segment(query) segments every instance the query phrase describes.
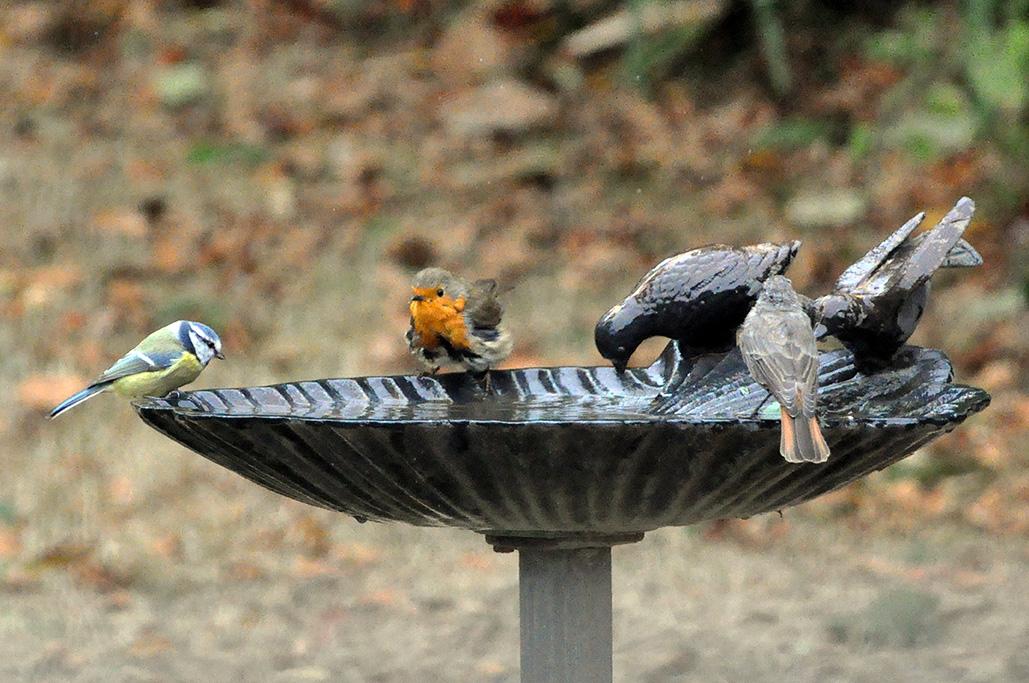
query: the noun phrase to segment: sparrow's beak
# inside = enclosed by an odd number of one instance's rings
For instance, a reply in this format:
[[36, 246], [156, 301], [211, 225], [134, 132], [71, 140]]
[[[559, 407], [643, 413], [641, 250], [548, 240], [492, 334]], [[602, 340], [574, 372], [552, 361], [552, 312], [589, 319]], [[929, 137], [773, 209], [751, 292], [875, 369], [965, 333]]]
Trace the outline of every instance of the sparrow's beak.
[[420, 295], [415, 295], [411, 298], [411, 302], [421, 302], [426, 301], [424, 297]]
[[215, 358], [223, 360], [225, 359], [225, 356], [223, 352], [219, 351], [215, 353]]

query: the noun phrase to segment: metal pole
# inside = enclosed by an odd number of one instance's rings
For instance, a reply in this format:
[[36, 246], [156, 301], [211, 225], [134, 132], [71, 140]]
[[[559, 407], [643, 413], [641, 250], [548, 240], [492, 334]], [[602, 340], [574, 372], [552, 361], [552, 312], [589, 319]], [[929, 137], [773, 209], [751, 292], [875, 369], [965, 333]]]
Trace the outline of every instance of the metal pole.
[[610, 683], [612, 679], [612, 608], [611, 547], [559, 549], [519, 547], [521, 666], [521, 683]]

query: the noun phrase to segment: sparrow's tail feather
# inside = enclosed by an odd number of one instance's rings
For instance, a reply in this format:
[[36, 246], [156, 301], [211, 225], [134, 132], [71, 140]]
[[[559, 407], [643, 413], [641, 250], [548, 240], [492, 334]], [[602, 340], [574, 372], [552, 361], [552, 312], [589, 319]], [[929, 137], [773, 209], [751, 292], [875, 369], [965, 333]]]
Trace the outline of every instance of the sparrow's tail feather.
[[794, 419], [783, 409], [781, 413], [782, 428], [780, 446], [780, 451], [786, 461], [793, 463], [809, 462], [816, 463], [824, 463], [830, 455], [830, 450], [823, 437], [816, 417]]
[[106, 389], [108, 385], [104, 384], [90, 386], [76, 393], [63, 401], [50, 412], [49, 417], [51, 419], [100, 393]]

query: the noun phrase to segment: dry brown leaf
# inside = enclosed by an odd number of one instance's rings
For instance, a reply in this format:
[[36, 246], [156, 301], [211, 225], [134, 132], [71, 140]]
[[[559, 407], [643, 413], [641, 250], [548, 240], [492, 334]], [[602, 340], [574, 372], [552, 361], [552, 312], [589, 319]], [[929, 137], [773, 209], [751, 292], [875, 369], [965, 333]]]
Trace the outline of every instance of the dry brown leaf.
[[306, 550], [309, 556], [323, 557], [327, 554], [330, 547], [329, 542], [329, 531], [322, 522], [309, 515], [304, 515], [294, 524], [294, 531], [299, 537], [299, 542]]
[[159, 231], [152, 243], [151, 254], [151, 260], [154, 267], [161, 272], [168, 274], [177, 274], [194, 267], [197, 256], [197, 231], [186, 229], [177, 226], [173, 229]]
[[164, 558], [174, 558], [181, 557], [182, 553], [182, 540], [180, 535], [176, 533], [168, 533], [152, 540], [150, 543], [150, 548], [153, 553]]
[[46, 266], [34, 269], [27, 273], [25, 277], [25, 285], [21, 295], [21, 300], [27, 308], [44, 306], [52, 302], [56, 297], [72, 287], [81, 283], [83, 278], [82, 269], [75, 265], [66, 263], [61, 265]]
[[18, 386], [16, 392], [20, 403], [27, 408], [34, 410], [47, 411], [69, 396], [80, 390], [87, 384], [87, 380], [78, 375], [70, 374], [41, 374], [25, 378]]
[[92, 227], [97, 231], [110, 234], [115, 234], [133, 238], [144, 238], [147, 233], [147, 226], [145, 218], [136, 210], [120, 209], [110, 209], [99, 212], [93, 216]]
[[380, 590], [371, 592], [365, 594], [359, 598], [358, 603], [362, 605], [381, 607], [395, 607], [400, 605], [403, 600], [403, 596], [400, 592], [390, 589], [382, 589]]
[[18, 555], [23, 548], [19, 532], [13, 528], [7, 527], [0, 527], [0, 559], [10, 559]]
[[230, 564], [228, 571], [228, 578], [233, 581], [254, 581], [259, 580], [265, 577], [265, 571], [255, 563], [244, 561], [237, 561]]
[[166, 652], [172, 649], [173, 645], [172, 641], [165, 636], [151, 633], [142, 636], [136, 639], [129, 648], [131, 655], [138, 658], [149, 658]]
[[371, 565], [379, 562], [382, 556], [382, 552], [378, 549], [368, 545], [357, 543], [336, 545], [332, 555], [341, 561], [361, 567]]
[[483, 552], [470, 552], [462, 555], [459, 561], [462, 566], [466, 568], [482, 572], [494, 569], [494, 563], [492, 557], [492, 553], [488, 554]]
[[306, 579], [337, 574], [338, 572], [337, 568], [322, 560], [305, 556], [299, 556], [295, 558], [293, 569], [293, 575], [297, 577]]

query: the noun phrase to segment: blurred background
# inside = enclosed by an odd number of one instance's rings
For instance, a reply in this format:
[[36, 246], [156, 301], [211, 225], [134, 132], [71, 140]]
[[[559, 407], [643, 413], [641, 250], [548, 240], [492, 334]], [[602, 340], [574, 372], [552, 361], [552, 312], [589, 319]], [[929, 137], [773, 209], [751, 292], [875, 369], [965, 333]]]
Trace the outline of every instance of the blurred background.
[[[415, 371], [405, 345], [407, 282], [416, 269], [432, 263], [510, 284], [507, 318], [518, 343], [508, 365], [600, 363], [591, 339], [594, 321], [660, 258], [704, 243], [804, 239], [790, 277], [809, 296], [826, 292], [841, 269], [920, 209], [934, 222], [964, 194], [978, 203], [967, 237], [987, 259], [980, 270], [940, 273], [915, 342], [946, 350], [959, 380], [991, 391], [993, 406], [910, 459], [841, 491], [779, 516], [655, 532], [638, 545], [615, 549], [615, 676], [620, 680], [1029, 681], [1029, 365], [1029, 1], [940, 2], [491, 0], [479, 3], [436, 0], [114, 0], [0, 3], [0, 375], [9, 393], [0, 420], [0, 675], [7, 680], [517, 680], [516, 562], [469, 533], [366, 525], [266, 493], [143, 427], [127, 404], [104, 396], [49, 424], [42, 416], [155, 328], [180, 318], [202, 319], [221, 333], [230, 360], [213, 364], [195, 386], [251, 385], [304, 378]], [[657, 342], [636, 354], [641, 365], [658, 354]]]

